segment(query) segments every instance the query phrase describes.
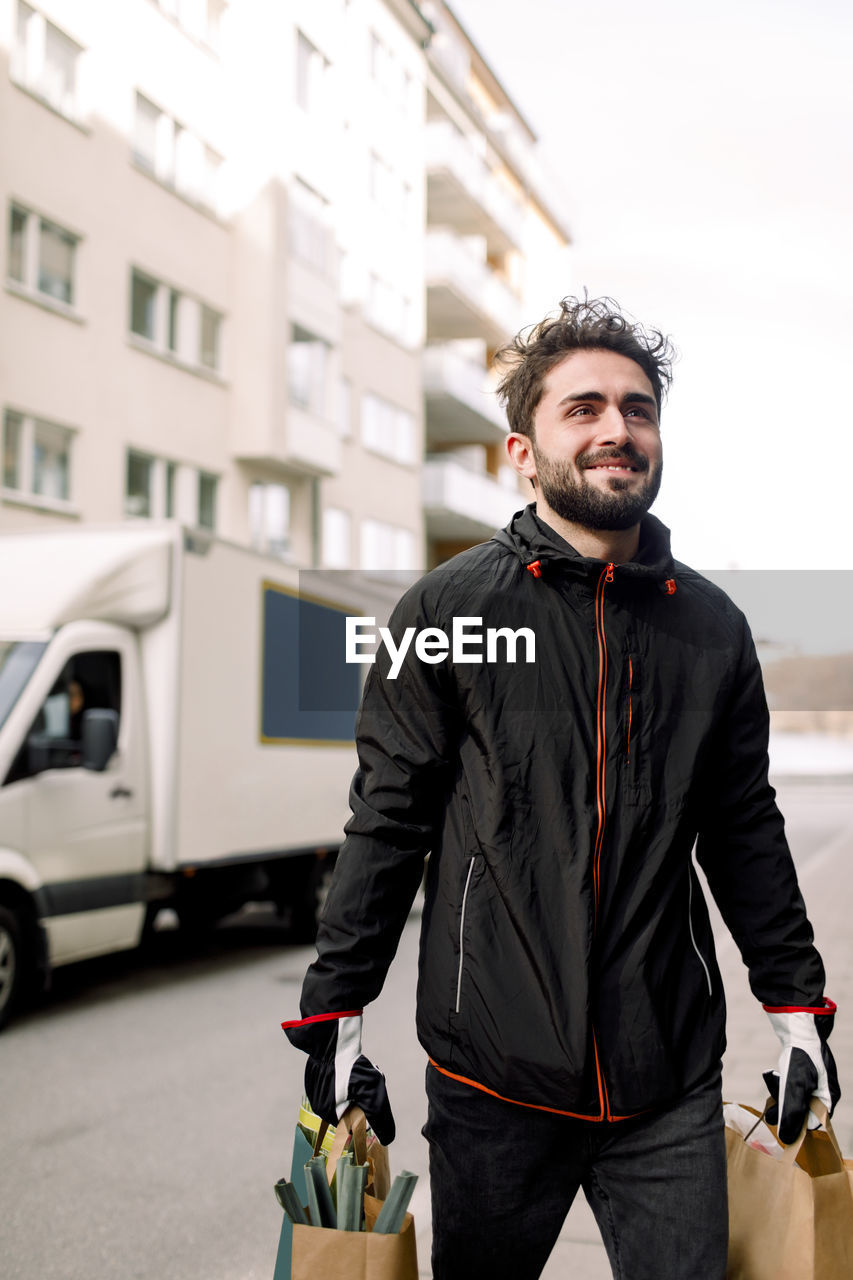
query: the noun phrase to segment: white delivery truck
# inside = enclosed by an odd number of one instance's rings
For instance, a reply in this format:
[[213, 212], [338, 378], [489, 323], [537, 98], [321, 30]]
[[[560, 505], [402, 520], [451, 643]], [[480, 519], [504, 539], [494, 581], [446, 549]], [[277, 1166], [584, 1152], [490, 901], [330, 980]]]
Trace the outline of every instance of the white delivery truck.
[[320, 595], [299, 595], [300, 575], [281, 561], [172, 524], [0, 535], [0, 1027], [29, 983], [65, 963], [136, 946], [160, 907], [171, 906], [185, 926], [215, 920], [249, 901], [270, 900], [295, 912], [303, 929], [313, 926], [317, 861], [335, 854], [348, 813], [347, 794], [355, 763], [352, 727], [363, 668], [343, 662], [346, 614], [385, 616], [399, 589], [343, 574], [314, 574]]

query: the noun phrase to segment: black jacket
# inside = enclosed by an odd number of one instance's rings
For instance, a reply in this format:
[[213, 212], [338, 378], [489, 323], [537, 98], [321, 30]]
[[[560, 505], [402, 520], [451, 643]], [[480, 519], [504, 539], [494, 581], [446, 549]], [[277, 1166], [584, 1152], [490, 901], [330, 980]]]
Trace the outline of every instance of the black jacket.
[[535, 634], [535, 662], [527, 663], [521, 642], [513, 664], [499, 640], [497, 662], [426, 664], [410, 650], [395, 681], [388, 678], [390, 660], [382, 649], [369, 675], [356, 729], [360, 764], [350, 796], [353, 810], [303, 992], [302, 1015], [360, 1008], [378, 995], [428, 858], [416, 1021], [420, 1040], [438, 1068], [512, 1101], [595, 1119], [624, 1117], [679, 1096], [715, 1067], [724, 1048], [725, 1004], [706, 906], [691, 860], [692, 847], [745, 960], [754, 994], [769, 1006], [819, 1005], [824, 977], [767, 773], [768, 718], [760, 671], [745, 618], [722, 591], [670, 555], [667, 529], [652, 517], [644, 518], [636, 560], [615, 566], [581, 557], [528, 508], [488, 543], [470, 549], [424, 577], [401, 599], [390, 624], [397, 640], [405, 627], [452, 629], [453, 616], [482, 618], [481, 628], [530, 628]]

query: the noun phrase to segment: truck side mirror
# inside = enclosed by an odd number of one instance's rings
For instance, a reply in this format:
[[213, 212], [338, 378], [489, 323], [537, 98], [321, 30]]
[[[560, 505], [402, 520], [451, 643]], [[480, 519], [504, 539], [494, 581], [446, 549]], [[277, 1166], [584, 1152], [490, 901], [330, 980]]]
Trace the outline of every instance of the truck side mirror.
[[102, 772], [117, 749], [119, 717], [116, 711], [108, 709], [91, 709], [84, 712], [82, 719], [82, 766], [87, 769]]

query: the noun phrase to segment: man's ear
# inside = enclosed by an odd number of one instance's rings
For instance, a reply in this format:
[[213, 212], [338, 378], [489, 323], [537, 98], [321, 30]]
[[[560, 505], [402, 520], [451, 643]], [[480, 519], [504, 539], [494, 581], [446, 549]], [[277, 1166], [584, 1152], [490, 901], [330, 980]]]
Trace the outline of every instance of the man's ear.
[[521, 475], [525, 477], [535, 484], [536, 478], [536, 465], [531, 441], [529, 437], [517, 432], [510, 432], [506, 440], [506, 451], [511, 466]]

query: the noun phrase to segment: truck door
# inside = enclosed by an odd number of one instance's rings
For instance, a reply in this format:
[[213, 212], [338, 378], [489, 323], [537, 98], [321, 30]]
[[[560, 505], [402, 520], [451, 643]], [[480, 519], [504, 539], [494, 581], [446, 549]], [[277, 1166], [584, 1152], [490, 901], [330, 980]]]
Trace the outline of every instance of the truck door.
[[[130, 634], [104, 624], [90, 624], [91, 642], [70, 652], [34, 721], [6, 782], [25, 789], [25, 851], [41, 877], [43, 918], [53, 965], [136, 945], [145, 913], [144, 876], [148, 850], [147, 776], [135, 638]], [[118, 748], [102, 773], [83, 767], [81, 732], [84, 713], [93, 708], [110, 709], [118, 714]]]

